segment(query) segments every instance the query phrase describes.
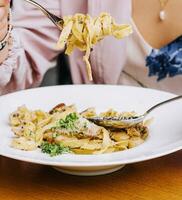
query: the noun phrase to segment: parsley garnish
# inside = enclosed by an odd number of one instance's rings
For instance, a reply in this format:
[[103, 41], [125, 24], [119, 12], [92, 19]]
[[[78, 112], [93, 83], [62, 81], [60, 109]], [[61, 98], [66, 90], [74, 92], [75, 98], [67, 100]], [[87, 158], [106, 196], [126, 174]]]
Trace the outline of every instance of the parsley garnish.
[[72, 129], [72, 131], [75, 127], [76, 129], [75, 124], [75, 123], [79, 118], [76, 113], [69, 113], [71, 114], [67, 115], [65, 119], [60, 119], [58, 123], [58, 128]]
[[69, 148], [62, 145], [63, 144], [58, 145], [60, 144], [52, 144], [47, 142], [43, 142], [40, 147], [43, 153], [46, 153], [50, 155], [51, 157], [66, 153], [69, 153], [70, 151], [70, 149]]

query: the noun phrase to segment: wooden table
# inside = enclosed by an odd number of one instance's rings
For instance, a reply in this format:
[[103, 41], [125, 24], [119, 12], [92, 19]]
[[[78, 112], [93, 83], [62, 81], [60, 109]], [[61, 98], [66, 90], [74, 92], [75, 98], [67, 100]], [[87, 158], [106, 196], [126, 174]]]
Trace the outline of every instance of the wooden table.
[[142, 200], [146, 199], [149, 200], [182, 200], [182, 151], [178, 151], [178, 152], [164, 157], [140, 163], [129, 165], [119, 171], [109, 175], [93, 177], [81, 177], [66, 175], [56, 171], [50, 167], [21, 162], [6, 158], [0, 157], [0, 200], [74, 200], [78, 199], [85, 200]]

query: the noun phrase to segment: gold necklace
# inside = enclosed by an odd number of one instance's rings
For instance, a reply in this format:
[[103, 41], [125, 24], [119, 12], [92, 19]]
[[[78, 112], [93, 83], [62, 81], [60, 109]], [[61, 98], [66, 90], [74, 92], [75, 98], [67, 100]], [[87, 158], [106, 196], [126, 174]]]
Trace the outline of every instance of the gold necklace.
[[162, 22], [163, 21], [166, 19], [166, 15], [165, 8], [169, 0], [159, 0], [161, 9], [160, 8], [159, 18]]

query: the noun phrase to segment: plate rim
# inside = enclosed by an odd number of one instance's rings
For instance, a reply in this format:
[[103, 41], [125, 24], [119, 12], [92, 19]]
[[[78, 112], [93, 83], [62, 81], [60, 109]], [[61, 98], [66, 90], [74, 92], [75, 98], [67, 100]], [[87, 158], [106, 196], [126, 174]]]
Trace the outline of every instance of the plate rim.
[[26, 93], [30, 91], [43, 90], [45, 90], [51, 88], [72, 87], [118, 87], [127, 88], [140, 89], [149, 91], [149, 90], [151, 91], [158, 92], [168, 95], [175, 96], [173, 97], [177, 96], [176, 94], [169, 92], [158, 89], [148, 88], [136, 86], [124, 85], [105, 84], [67, 84], [65, 85], [59, 85], [49, 86], [37, 87], [25, 89], [17, 91], [16, 91], [6, 94], [0, 96], [0, 99], [5, 97], [10, 96], [21, 93]]
[[[165, 156], [182, 150], [182, 145], [176, 147], [171, 150], [168, 150], [162, 153], [156, 154], [155, 154], [152, 156], [145, 156], [145, 158], [141, 159], [133, 159], [130, 161], [125, 160], [124, 162], [120, 161], [114, 161], [102, 162], [82, 163], [84, 162], [79, 163], [79, 161], [75, 162], [71, 162], [67, 163], [59, 161], [48, 162], [46, 161], [41, 160], [37, 161], [33, 159], [27, 158], [18, 158], [15, 156], [7, 154], [2, 154], [1, 152], [0, 156], [7, 157], [5, 158], [10, 158], [16, 160], [30, 163], [37, 164], [52, 166], [65, 167], [99, 167], [109, 166], [124, 165], [129, 164], [142, 162], [146, 161], [151, 160]], [[85, 155], [80, 155], [83, 156], [87, 156]], [[112, 154], [111, 152], [110, 154]]]

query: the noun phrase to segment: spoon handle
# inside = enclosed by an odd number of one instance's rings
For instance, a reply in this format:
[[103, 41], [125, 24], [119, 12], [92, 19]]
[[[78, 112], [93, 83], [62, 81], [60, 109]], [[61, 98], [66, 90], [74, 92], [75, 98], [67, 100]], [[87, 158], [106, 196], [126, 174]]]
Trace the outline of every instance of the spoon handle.
[[38, 3], [32, 0], [24, 0], [27, 2], [35, 6], [43, 12], [61, 31], [63, 27], [63, 19], [51, 13], [46, 9]]
[[152, 107], [148, 110], [146, 111], [145, 115], [149, 114], [150, 112], [159, 107], [167, 103], [170, 103], [171, 102], [182, 98], [182, 95], [175, 97], [164, 101], [159, 103]]

